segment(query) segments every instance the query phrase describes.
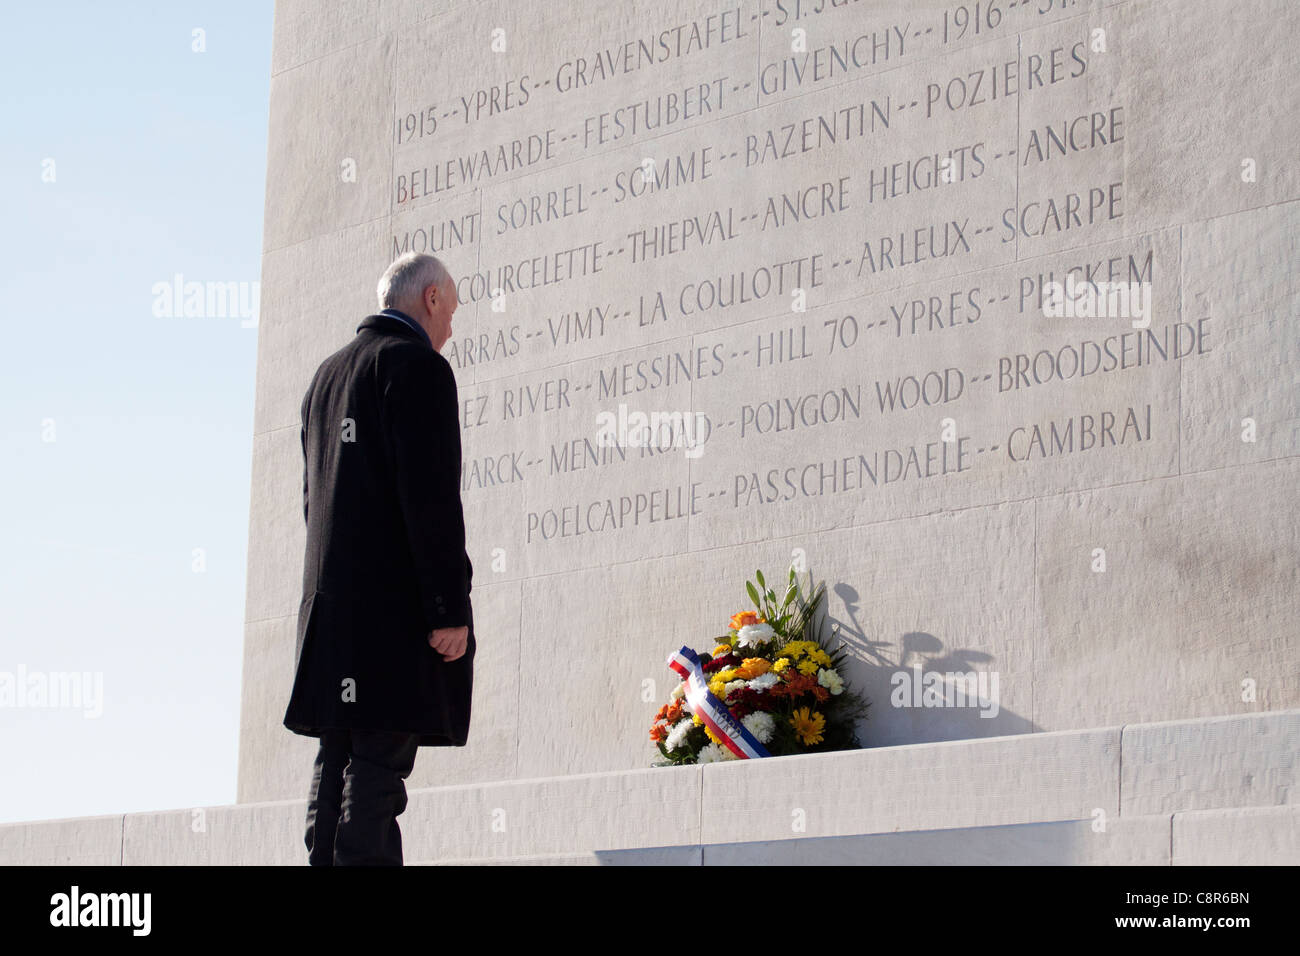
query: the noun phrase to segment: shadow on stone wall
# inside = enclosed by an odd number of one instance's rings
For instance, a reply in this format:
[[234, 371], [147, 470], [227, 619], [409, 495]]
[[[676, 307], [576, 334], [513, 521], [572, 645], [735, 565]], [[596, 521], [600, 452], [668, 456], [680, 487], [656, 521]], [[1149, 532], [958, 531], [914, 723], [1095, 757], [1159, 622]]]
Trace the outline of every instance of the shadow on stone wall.
[[848, 651], [844, 677], [871, 702], [868, 717], [857, 724], [859, 740], [867, 747], [872, 747], [1009, 735], [1040, 731], [1039, 727], [1004, 704], [1013, 694], [1026, 700], [1031, 673], [1024, 671], [1015, 675], [1016, 684], [998, 669], [998, 660], [986, 651], [946, 646], [939, 637], [924, 631], [903, 631], [896, 640], [879, 640], [868, 636], [860, 618], [861, 596], [853, 585], [841, 581], [826, 588], [840, 599], [845, 609], [844, 616], [831, 616], [825, 600], [816, 617], [820, 631], [833, 647], [842, 642]]

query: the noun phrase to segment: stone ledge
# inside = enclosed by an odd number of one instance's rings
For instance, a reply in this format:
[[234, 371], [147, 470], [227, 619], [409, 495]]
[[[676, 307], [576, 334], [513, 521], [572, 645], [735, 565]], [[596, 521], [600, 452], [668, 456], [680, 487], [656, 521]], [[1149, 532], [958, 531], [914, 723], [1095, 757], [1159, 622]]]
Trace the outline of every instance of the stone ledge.
[[1130, 725], [1123, 727], [1121, 809], [1123, 815], [1141, 815], [1223, 807], [1270, 806], [1300, 802], [1300, 780], [1297, 773], [1297, 756], [1300, 752], [1300, 709], [1239, 716]]
[[1235, 808], [1118, 818], [1108, 822], [1105, 830], [1097, 831], [1092, 820], [1064, 821], [997, 826], [687, 846], [657, 847], [493, 859], [453, 859], [414, 863], [410, 865], [665, 865], [669, 866], [754, 865], [985, 865], [1030, 866], [1087, 865], [1166, 866], [1300, 865], [1300, 805]]
[[[997, 858], [1070, 862], [1169, 862], [1171, 817], [1174, 862], [1217, 859], [1261, 862], [1296, 858], [1299, 793], [1294, 783], [1300, 709], [1248, 715], [886, 747], [848, 752], [679, 768], [655, 768], [412, 790], [401, 822], [406, 860], [497, 863], [630, 862], [635, 864], [794, 861], [830, 855], [847, 860], [992, 862]], [[302, 865], [305, 861], [302, 833], [305, 799], [0, 825], [0, 865]], [[1104, 834], [1090, 829], [1100, 813], [1106, 821]]]
[[1174, 813], [1172, 827], [1173, 861], [1174, 865], [1300, 865], [1300, 805], [1292, 804], [1283, 806], [1231, 808]]
[[71, 818], [0, 825], [0, 865], [84, 865], [101, 866], [122, 864], [123, 814], [93, 817]]
[[1105, 831], [1096, 833], [1090, 820], [823, 837], [605, 851], [485, 860], [463, 859], [422, 862], [413, 865], [718, 865], [730, 866], [811, 865], [1170, 865], [1170, 816], [1152, 816], [1110, 821]]

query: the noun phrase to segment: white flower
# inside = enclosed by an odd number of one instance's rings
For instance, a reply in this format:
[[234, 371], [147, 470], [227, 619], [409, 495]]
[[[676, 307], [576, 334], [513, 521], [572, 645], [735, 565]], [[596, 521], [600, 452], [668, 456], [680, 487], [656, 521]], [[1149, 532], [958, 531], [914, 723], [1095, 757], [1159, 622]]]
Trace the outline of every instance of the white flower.
[[742, 723], [762, 744], [771, 741], [775, 728], [775, 721], [770, 714], [760, 711], [755, 711], [743, 718]]
[[670, 751], [676, 749], [681, 746], [687, 734], [694, 725], [692, 717], [687, 717], [682, 719], [674, 725], [664, 742], [665, 747]]
[[748, 686], [748, 682], [744, 680], [736, 680], [726, 683], [724, 686], [724, 698], [728, 696], [737, 690], [742, 689]]
[[818, 683], [829, 690], [832, 695], [838, 695], [843, 691], [844, 687], [843, 681], [836, 671], [824, 668], [819, 670], [818, 675]]
[[686, 692], [686, 685], [685, 681], [682, 681], [674, 688], [670, 695], [670, 699], [676, 700], [684, 697]]
[[751, 625], [746, 625], [737, 632], [737, 645], [741, 647], [758, 647], [772, 640], [775, 635], [773, 628], [768, 623], [759, 623]]
[[762, 692], [780, 682], [781, 677], [777, 674], [769, 671], [749, 681], [747, 685], [749, 688], [758, 692]]
[[703, 764], [715, 762], [719, 762], [724, 759], [723, 754], [723, 749], [714, 743], [710, 742], [700, 750], [697, 756], [697, 764]]

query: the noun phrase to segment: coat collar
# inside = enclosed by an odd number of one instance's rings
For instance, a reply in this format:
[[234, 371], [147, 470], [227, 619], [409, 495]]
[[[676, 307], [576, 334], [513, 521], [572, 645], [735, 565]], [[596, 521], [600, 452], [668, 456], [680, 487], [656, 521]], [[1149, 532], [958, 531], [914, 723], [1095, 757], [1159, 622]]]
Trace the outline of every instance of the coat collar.
[[415, 341], [423, 343], [432, 349], [432, 344], [422, 328], [413, 328], [405, 322], [391, 315], [376, 313], [368, 316], [359, 324], [356, 331], [359, 333], [364, 330], [371, 329], [385, 333], [401, 335]]

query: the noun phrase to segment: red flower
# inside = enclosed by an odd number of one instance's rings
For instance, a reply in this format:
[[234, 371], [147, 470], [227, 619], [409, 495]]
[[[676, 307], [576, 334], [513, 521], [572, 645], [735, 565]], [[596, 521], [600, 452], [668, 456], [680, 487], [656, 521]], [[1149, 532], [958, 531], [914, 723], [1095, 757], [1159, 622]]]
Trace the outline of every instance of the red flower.
[[[782, 693], [792, 698], [796, 698], [811, 691], [815, 696], [817, 688], [825, 691], [812, 676], [794, 673], [788, 676], [783, 684], [777, 685], [772, 689], [774, 693], [780, 688]], [[824, 699], [818, 695], [817, 700]]]
[[747, 688], [743, 688], [733, 693], [729, 699], [728, 707], [737, 719], [741, 719], [752, 712], [767, 711], [771, 709], [770, 692], [766, 693]]

